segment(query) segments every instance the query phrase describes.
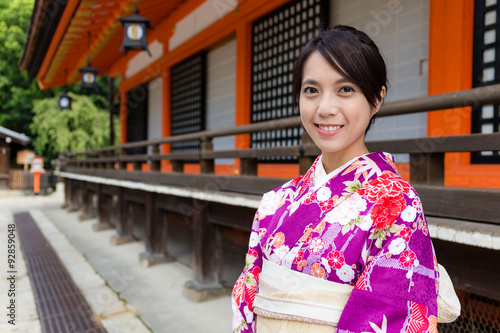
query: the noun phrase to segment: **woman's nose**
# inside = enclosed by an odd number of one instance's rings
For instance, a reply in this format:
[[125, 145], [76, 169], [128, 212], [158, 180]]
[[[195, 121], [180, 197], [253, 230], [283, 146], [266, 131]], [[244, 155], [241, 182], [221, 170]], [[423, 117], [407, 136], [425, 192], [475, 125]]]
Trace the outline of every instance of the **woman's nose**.
[[327, 117], [333, 115], [337, 115], [339, 111], [339, 106], [336, 100], [333, 96], [326, 96], [320, 100], [317, 111], [318, 114], [323, 117]]

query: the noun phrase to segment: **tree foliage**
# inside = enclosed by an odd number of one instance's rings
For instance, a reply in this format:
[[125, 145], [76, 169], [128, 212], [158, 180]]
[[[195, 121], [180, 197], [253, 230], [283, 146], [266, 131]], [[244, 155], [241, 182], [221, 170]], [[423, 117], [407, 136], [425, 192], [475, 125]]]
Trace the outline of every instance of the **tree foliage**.
[[[0, 125], [20, 133], [24, 133], [31, 137], [36, 153], [50, 159], [56, 157], [56, 151], [73, 151], [101, 147], [109, 144], [109, 119], [108, 108], [108, 86], [107, 77], [97, 77], [97, 83], [100, 92], [87, 96], [79, 96], [70, 92], [77, 92], [79, 84], [75, 84], [41, 91], [36, 80], [31, 80], [26, 72], [21, 72], [18, 66], [26, 40], [35, 0], [0, 0]], [[73, 111], [62, 111], [58, 109], [58, 96], [68, 90], [73, 99]], [[118, 133], [119, 123], [115, 123], [116, 133]], [[115, 80], [115, 88], [119, 85], [119, 81]]]
[[[37, 153], [50, 158], [56, 157], [57, 152], [72, 152], [89, 150], [109, 145], [109, 111], [98, 108], [88, 96], [75, 94], [70, 92], [69, 95], [72, 99], [72, 110], [60, 110], [58, 106], [59, 99], [56, 97], [34, 101], [34, 114], [33, 121], [30, 127], [36, 138], [33, 143], [35, 150]], [[114, 120], [117, 129], [118, 121], [117, 116]], [[115, 142], [118, 142], [118, 137], [115, 137]]]
[[0, 125], [16, 131], [25, 133], [29, 135], [29, 126], [32, 116], [32, 100], [52, 95], [52, 92], [41, 92], [35, 81], [30, 80], [27, 73], [21, 73], [17, 65], [22, 54], [30, 19], [34, 4], [34, 0], [0, 0]]

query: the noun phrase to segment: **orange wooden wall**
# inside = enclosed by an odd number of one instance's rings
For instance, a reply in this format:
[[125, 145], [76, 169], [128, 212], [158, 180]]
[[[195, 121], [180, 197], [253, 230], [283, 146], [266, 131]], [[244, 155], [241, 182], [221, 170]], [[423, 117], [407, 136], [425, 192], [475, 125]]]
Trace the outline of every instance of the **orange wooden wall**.
[[[428, 94], [431, 95], [472, 88], [473, 27], [474, 7], [474, 0], [431, 0], [430, 4], [429, 59], [429, 71]], [[445, 186], [463, 187], [500, 188], [500, 165], [470, 164], [470, 153], [447, 153], [445, 159]], [[428, 136], [454, 135], [471, 134], [471, 108], [459, 108], [428, 113]]]
[[[170, 135], [170, 109], [169, 68], [176, 63], [232, 34], [236, 35], [237, 48], [236, 91], [236, 126], [250, 123], [251, 90], [250, 86], [251, 60], [251, 22], [287, 2], [289, 0], [239, 0], [239, 7], [172, 51], [165, 54], [163, 58], [150, 65], [132, 77], [123, 81], [121, 87], [122, 94], [152, 77], [151, 72], [163, 76], [164, 84], [163, 117], [164, 115], [163, 132], [164, 137]], [[429, 41], [429, 70], [428, 95], [472, 88], [473, 13], [474, 0], [431, 0], [430, 4]], [[445, 160], [446, 166], [445, 186], [500, 188], [500, 165], [479, 165], [470, 163], [470, 153], [448, 153]], [[428, 136], [469, 134], [471, 130], [470, 108], [454, 109], [428, 113]], [[168, 40], [175, 29], [175, 24], [201, 4], [203, 0], [189, 0], [156, 28], [152, 38], [157, 38], [164, 43], [164, 49], [168, 51]], [[259, 176], [270, 176], [295, 177], [298, 173], [298, 166], [280, 167], [287, 174], [279, 173], [274, 165], [264, 165], [259, 167]], [[236, 148], [242, 149], [250, 147], [250, 135], [238, 135], [236, 139]], [[234, 166], [217, 166], [216, 173], [230, 174], [239, 169], [239, 161]], [[122, 143], [126, 135], [126, 109], [122, 109]], [[127, 62], [123, 60], [115, 71], [125, 73]], [[186, 172], [199, 172], [199, 168], [195, 166], [186, 166]], [[168, 162], [163, 162], [162, 171], [170, 171], [171, 167]], [[162, 151], [166, 153], [170, 150], [166, 144]], [[407, 164], [400, 170], [406, 175]]]

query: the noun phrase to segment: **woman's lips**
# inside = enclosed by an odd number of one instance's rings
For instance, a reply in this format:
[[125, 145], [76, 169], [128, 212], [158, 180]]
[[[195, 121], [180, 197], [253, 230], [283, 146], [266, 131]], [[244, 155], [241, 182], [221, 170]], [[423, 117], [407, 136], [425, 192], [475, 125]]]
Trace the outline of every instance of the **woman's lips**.
[[338, 133], [343, 127], [343, 125], [329, 125], [319, 124], [315, 124], [319, 134], [325, 136], [332, 136]]

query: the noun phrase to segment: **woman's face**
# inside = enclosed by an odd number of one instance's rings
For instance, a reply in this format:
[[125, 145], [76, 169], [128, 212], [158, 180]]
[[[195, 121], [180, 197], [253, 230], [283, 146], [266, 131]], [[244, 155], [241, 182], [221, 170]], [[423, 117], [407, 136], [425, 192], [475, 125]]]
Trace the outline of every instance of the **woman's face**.
[[318, 51], [314, 51], [306, 61], [303, 70], [299, 105], [301, 118], [304, 127], [314, 142], [321, 150], [325, 158], [334, 158], [341, 165], [353, 158], [364, 154], [368, 152], [364, 143], [364, 135], [371, 118], [380, 109], [380, 104], [375, 108], [370, 105], [359, 87], [352, 83], [329, 64]]

